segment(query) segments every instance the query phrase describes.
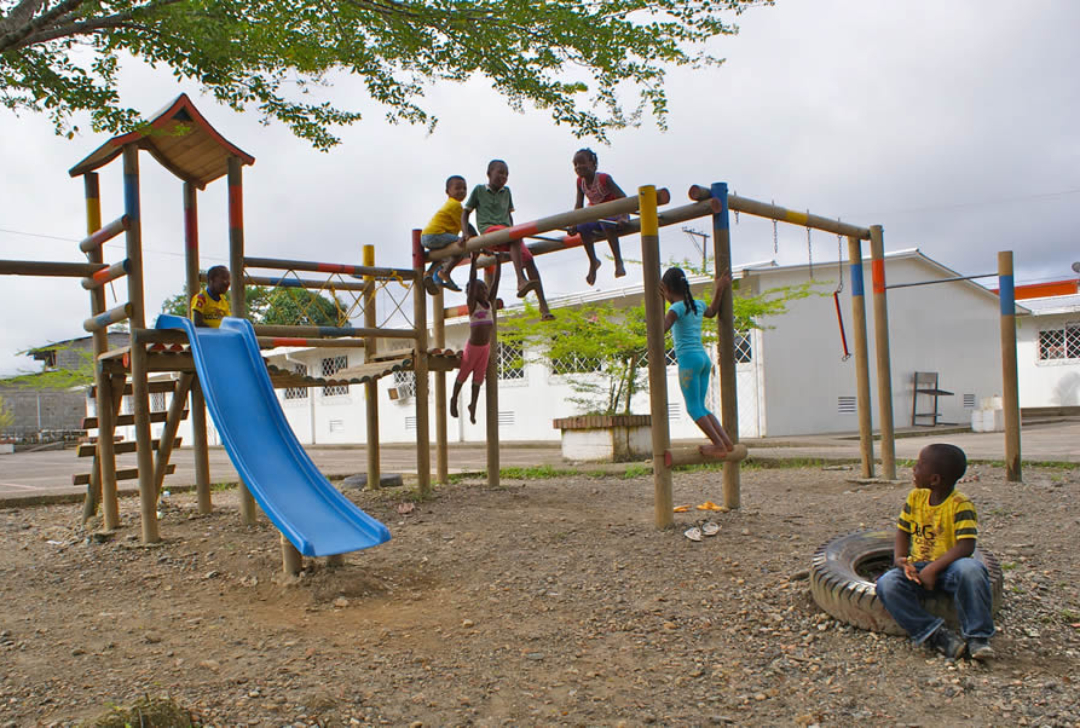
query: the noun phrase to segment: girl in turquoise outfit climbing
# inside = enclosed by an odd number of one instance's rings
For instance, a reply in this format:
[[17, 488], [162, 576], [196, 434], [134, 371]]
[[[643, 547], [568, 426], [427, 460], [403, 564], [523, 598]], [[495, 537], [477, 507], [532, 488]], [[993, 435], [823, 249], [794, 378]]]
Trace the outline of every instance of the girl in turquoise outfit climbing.
[[670, 305], [665, 317], [665, 332], [672, 330], [679, 374], [679, 382], [684, 396], [687, 412], [709, 439], [711, 444], [701, 446], [700, 452], [707, 457], [722, 458], [733, 449], [733, 443], [714, 414], [705, 407], [705, 398], [710, 380], [712, 363], [702, 342], [701, 326], [704, 318], [714, 318], [718, 313], [722, 294], [732, 281], [730, 273], [726, 271], [716, 280], [712, 303], [707, 306], [703, 301], [694, 299], [686, 276], [682, 268], [672, 267], [664, 273], [659, 287], [662, 295]]

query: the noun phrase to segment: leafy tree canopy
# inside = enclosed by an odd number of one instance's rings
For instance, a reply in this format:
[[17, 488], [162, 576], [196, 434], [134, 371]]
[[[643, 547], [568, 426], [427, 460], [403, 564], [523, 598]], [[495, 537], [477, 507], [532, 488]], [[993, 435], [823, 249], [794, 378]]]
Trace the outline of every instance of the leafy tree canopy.
[[[439, 81], [462, 81], [481, 74], [517, 109], [529, 105], [548, 110], [556, 123], [569, 125], [577, 135], [605, 139], [609, 130], [638, 122], [645, 110], [663, 127], [667, 108], [664, 87], [665, 68], [721, 63], [709, 50], [709, 40], [738, 31], [727, 19], [752, 5], [771, 5], [773, 0], [599, 0], [568, 2], [543, 0], [0, 0], [0, 103], [12, 110], [46, 112], [59, 134], [73, 135], [72, 114], [88, 111], [95, 131], [124, 132], [140, 124], [139, 113], [123, 104], [116, 87], [120, 61], [127, 54], [171, 69], [176, 78], [194, 82], [236, 111], [255, 106], [264, 120], [277, 119], [322, 151], [339, 142], [329, 128], [359, 121], [362, 110], [315, 99], [314, 91], [327, 84], [332, 70], [362, 77], [370, 100], [383, 108], [388, 120], [434, 125], [436, 121], [419, 103], [428, 84]], [[636, 94], [632, 108], [624, 110], [617, 92], [632, 88]]]
[[[256, 324], [336, 326], [347, 325], [344, 305], [339, 301], [309, 290], [296, 288], [274, 288], [252, 285], [245, 287], [245, 299], [247, 310], [247, 318]], [[182, 292], [168, 298], [162, 304], [162, 313], [186, 317], [190, 315], [190, 297], [185, 283]]]

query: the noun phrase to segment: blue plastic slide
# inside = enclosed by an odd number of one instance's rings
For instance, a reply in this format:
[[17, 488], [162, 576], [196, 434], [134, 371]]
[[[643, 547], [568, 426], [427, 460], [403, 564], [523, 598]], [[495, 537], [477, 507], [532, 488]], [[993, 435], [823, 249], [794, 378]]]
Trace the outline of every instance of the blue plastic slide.
[[157, 329], [182, 329], [187, 333], [197, 372], [209, 411], [230, 457], [242, 480], [268, 517], [304, 556], [326, 556], [360, 550], [381, 544], [391, 539], [387, 527], [355, 506], [325, 478], [310, 459], [291, 430], [275, 394], [251, 324], [241, 318], [224, 318], [219, 329], [196, 328], [189, 319], [163, 314], [157, 320]]

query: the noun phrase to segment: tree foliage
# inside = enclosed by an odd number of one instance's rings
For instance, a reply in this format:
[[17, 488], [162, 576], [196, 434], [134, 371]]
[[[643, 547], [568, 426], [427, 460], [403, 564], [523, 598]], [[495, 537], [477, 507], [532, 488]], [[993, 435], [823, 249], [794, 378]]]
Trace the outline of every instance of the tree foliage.
[[0, 397], [0, 432], [14, 424], [14, 414], [4, 401], [2, 397]]
[[[751, 5], [771, 5], [773, 0], [595, 0], [555, 3], [549, 0], [0, 0], [0, 102], [10, 109], [46, 112], [60, 134], [73, 134], [72, 114], [88, 111], [94, 130], [116, 132], [137, 127], [141, 116], [121, 101], [116, 84], [121, 61], [127, 55], [169, 68], [178, 79], [196, 83], [220, 101], [238, 110], [255, 106], [264, 120], [277, 119], [322, 151], [339, 142], [329, 128], [354, 123], [373, 106], [381, 108], [389, 120], [434, 125], [436, 119], [420, 105], [426, 88], [434, 82], [485, 76], [515, 109], [530, 105], [549, 111], [555, 123], [568, 125], [578, 134], [604, 139], [609, 130], [638, 122], [646, 109], [663, 126], [667, 105], [664, 89], [665, 70], [673, 66], [700, 66], [723, 62], [709, 48], [711, 40], [738, 31], [729, 19]], [[355, 109], [318, 99], [320, 87], [328, 86], [334, 71], [361, 77], [369, 98]], [[630, 109], [624, 109], [618, 92], [632, 89], [636, 94]]]
[[[508, 316], [500, 323], [499, 338], [520, 346], [533, 361], [543, 361], [556, 370], [555, 363], [577, 359], [583, 363], [579, 373], [584, 376], [571, 376], [567, 381], [575, 393], [569, 400], [583, 412], [608, 415], [630, 414], [634, 395], [646, 388], [648, 346], [647, 341], [645, 306], [644, 301], [634, 306], [621, 307], [608, 303], [559, 308], [556, 320], [548, 322], [539, 320], [537, 312], [529, 305], [521, 314]], [[739, 281], [735, 281], [733, 303], [736, 332], [744, 332], [765, 327], [764, 319], [786, 313], [789, 302], [818, 294], [811, 283], [770, 289], [757, 296], [739, 295]], [[702, 329], [704, 345], [715, 347], [717, 339], [716, 325], [704, 325]], [[684, 261], [676, 263], [689, 275], [702, 274], [707, 267]], [[672, 349], [670, 333], [666, 341], [666, 349]], [[711, 292], [703, 297], [707, 304], [711, 301]], [[590, 361], [598, 361], [598, 366], [587, 366]]]

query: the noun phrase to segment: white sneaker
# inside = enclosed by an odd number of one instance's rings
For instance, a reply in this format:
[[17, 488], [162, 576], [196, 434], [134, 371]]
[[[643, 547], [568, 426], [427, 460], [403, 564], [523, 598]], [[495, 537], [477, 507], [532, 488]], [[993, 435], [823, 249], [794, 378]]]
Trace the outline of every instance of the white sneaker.
[[695, 525], [684, 532], [684, 536], [690, 540], [696, 542], [702, 541], [702, 530]]

